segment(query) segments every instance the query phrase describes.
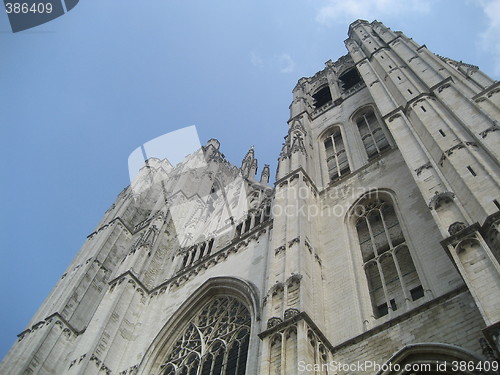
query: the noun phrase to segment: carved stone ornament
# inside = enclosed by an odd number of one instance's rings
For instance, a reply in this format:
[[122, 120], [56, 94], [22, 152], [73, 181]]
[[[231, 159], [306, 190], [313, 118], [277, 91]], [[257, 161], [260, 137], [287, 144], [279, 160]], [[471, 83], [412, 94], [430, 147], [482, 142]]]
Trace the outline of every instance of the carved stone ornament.
[[450, 192], [442, 192], [440, 193], [436, 191], [435, 194], [430, 201], [428, 206], [431, 210], [434, 209], [439, 209], [442, 204], [450, 202], [454, 199], [455, 195], [454, 193]]
[[390, 122], [394, 121], [396, 118], [401, 117], [401, 114], [397, 113], [393, 115], [387, 120]]
[[455, 222], [449, 226], [448, 231], [451, 234], [449, 235], [454, 235], [467, 227], [463, 222]]
[[479, 133], [482, 138], [484, 138], [489, 134], [487, 133], [498, 131], [500, 130], [500, 126], [497, 126], [499, 125], [495, 123], [494, 125]]
[[288, 247], [292, 247], [295, 243], [299, 243], [300, 241], [300, 237], [297, 237], [293, 239], [288, 242]]
[[485, 338], [480, 338], [479, 341], [482, 353], [488, 361], [495, 361], [496, 359], [495, 355], [493, 350]]
[[440, 158], [439, 163], [440, 166], [443, 166], [445, 160], [447, 159], [445, 153], [443, 153]]
[[285, 310], [284, 317], [285, 320], [287, 320], [299, 314], [301, 312], [297, 309], [293, 308], [288, 308], [290, 309]]
[[284, 290], [284, 284], [280, 282], [276, 282], [271, 288], [269, 294], [271, 294], [274, 296], [278, 294], [282, 294]]
[[418, 55], [415, 55], [411, 57], [408, 61], [408, 63], [409, 63], [415, 59], [418, 58]]
[[283, 322], [283, 320], [281, 318], [277, 317], [271, 317], [267, 322], [267, 328], [269, 329], [274, 327]]
[[445, 83], [447, 84], [444, 84], [438, 88], [438, 92], [440, 93], [445, 89], [450, 87], [452, 85], [449, 83]]
[[490, 98], [495, 94], [500, 92], [500, 89], [497, 89], [493, 90], [487, 94], [487, 97]]
[[286, 284], [289, 286], [293, 285], [295, 283], [300, 283], [301, 278], [302, 280], [302, 275], [300, 274], [292, 273], [292, 277], [291, 275], [286, 281]]
[[466, 147], [467, 146], [472, 146], [477, 147], [477, 145], [473, 142], [461, 142], [457, 144], [445, 151], [446, 156], [449, 156], [453, 154], [455, 152], [453, 151], [459, 150]]
[[275, 255], [276, 255], [285, 250], [286, 249], [285, 245], [283, 245], [275, 249]]
[[418, 177], [422, 172], [422, 171], [427, 169], [432, 168], [432, 166], [430, 162], [428, 162], [416, 169], [415, 170], [415, 171]]

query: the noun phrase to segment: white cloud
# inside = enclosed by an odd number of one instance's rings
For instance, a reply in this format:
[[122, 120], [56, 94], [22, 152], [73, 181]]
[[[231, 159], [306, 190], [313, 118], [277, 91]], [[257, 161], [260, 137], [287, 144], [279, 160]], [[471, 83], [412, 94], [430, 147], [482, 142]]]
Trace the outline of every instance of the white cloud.
[[480, 34], [481, 47], [489, 53], [493, 55], [494, 63], [494, 74], [498, 76], [500, 75], [500, 38], [498, 37], [500, 34], [500, 0], [481, 0], [477, 2], [484, 12], [487, 19], [486, 29]]
[[363, 19], [372, 20], [390, 15], [396, 15], [408, 12], [428, 13], [431, 9], [431, 4], [429, 0], [409, 0], [405, 1], [397, 0], [327, 0], [325, 5], [321, 7], [317, 14], [316, 19], [319, 23], [328, 24], [337, 21], [345, 22], [346, 21], [350, 22], [360, 18]]
[[285, 53], [283, 53], [278, 57], [278, 61], [280, 66], [280, 72], [283, 73], [289, 73], [293, 72], [295, 67], [295, 63], [291, 57], [291, 56]]

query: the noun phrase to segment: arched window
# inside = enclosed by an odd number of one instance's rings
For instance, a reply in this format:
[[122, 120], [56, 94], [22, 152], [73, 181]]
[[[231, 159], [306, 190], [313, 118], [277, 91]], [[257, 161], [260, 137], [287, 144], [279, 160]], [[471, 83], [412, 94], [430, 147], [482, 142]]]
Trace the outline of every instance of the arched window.
[[350, 173], [350, 169], [345, 146], [342, 137], [341, 131], [339, 127], [335, 127], [331, 133], [324, 139], [324, 143], [328, 173], [330, 181], [334, 181], [347, 174]]
[[[473, 375], [489, 373], [490, 370], [496, 371], [498, 368], [498, 363], [493, 360], [485, 361], [474, 353], [454, 345], [441, 343], [413, 343], [415, 344], [405, 346], [392, 356], [386, 363], [381, 366], [382, 370], [376, 373], [382, 375], [399, 375], [403, 374], [420, 375]], [[452, 366], [458, 363], [468, 364], [468, 366]]]
[[315, 108], [319, 108], [328, 103], [332, 100], [331, 92], [327, 84], [317, 91], [312, 95], [314, 101], [313, 104]]
[[190, 323], [179, 336], [166, 358], [161, 368], [161, 375], [244, 375], [246, 370], [251, 319], [248, 309], [236, 299], [228, 296], [220, 296], [214, 298], [204, 305], [202, 309], [192, 318]]
[[339, 77], [340, 82], [341, 80], [343, 90], [346, 91], [353, 87], [360, 82], [361, 82], [361, 78], [356, 68], [354, 68], [342, 73]]
[[403, 233], [391, 200], [373, 195], [367, 197], [355, 206], [356, 226], [365, 272], [367, 279], [375, 318], [383, 316], [405, 305], [406, 301], [413, 301], [424, 296], [424, 292], [411, 256]]
[[355, 120], [368, 157], [370, 158], [379, 154], [384, 150], [389, 148], [390, 146], [381, 124], [372, 110], [361, 115]]

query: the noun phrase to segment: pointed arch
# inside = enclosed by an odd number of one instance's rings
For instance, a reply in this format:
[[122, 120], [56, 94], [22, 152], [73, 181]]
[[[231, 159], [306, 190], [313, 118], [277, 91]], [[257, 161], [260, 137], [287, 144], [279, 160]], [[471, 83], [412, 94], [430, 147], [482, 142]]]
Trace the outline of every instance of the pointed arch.
[[[418, 343], [404, 346], [393, 355], [382, 367], [375, 375], [389, 375], [432, 374], [469, 375], [476, 374], [476, 371], [468, 371], [466, 370], [457, 372], [452, 366], [453, 362], [457, 363], [475, 363], [487, 360], [461, 347], [449, 344], [439, 343]], [[431, 369], [431, 371], [424, 371], [427, 369]]]
[[[195, 373], [193, 369], [199, 369], [204, 374], [216, 374], [219, 368], [224, 369], [223, 374], [243, 374], [251, 344], [250, 339], [256, 326], [255, 322], [260, 319], [260, 310], [258, 292], [254, 285], [240, 279], [229, 277], [216, 277], [208, 280], [193, 293], [176, 311], [160, 331], [147, 350], [139, 367], [138, 374], [144, 375], [152, 373], [158, 374], [169, 373], [177, 375], [180, 369], [187, 374]], [[215, 318], [216, 322], [208, 321]], [[216, 333], [214, 327], [219, 327]]]
[[284, 338], [285, 342], [284, 347], [284, 356], [285, 354], [284, 363], [284, 368], [285, 374], [291, 374], [296, 370], [298, 358], [297, 345], [297, 326], [292, 326], [284, 332]]
[[361, 76], [355, 65], [349, 65], [350, 66], [346, 66], [343, 70], [338, 72], [337, 74], [343, 91], [346, 92], [361, 82], [362, 82]]
[[391, 147], [389, 134], [381, 118], [373, 105], [367, 105], [357, 110], [351, 117], [352, 120], [358, 131], [368, 159], [375, 157]]
[[289, 136], [288, 135], [290, 145], [289, 148], [289, 152], [293, 152], [300, 151], [305, 153], [306, 151], [305, 142], [305, 138], [307, 133], [302, 123], [299, 119], [295, 119], [292, 124], [288, 132]]
[[319, 139], [323, 155], [323, 158], [326, 169], [329, 182], [335, 181], [343, 177], [351, 172], [351, 170], [347, 148], [343, 129], [340, 124], [335, 124], [327, 129], [320, 135]]
[[365, 274], [374, 317], [379, 318], [404, 307], [424, 296], [424, 288], [410, 251], [410, 245], [401, 224], [401, 220], [393, 193], [383, 190], [373, 190], [361, 196], [349, 209], [347, 218], [348, 224], [352, 228], [359, 247], [361, 261]]
[[332, 101], [332, 97], [331, 93], [330, 88], [326, 79], [324, 79], [324, 84], [317, 88], [311, 96], [313, 100], [313, 104], [314, 108], [320, 108], [324, 105], [331, 102]]

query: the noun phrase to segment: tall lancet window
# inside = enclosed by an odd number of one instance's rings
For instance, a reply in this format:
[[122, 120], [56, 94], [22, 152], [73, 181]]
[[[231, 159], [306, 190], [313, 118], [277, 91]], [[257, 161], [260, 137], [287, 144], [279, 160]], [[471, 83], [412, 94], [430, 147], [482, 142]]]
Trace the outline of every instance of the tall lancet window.
[[361, 251], [375, 318], [379, 318], [406, 305], [406, 303], [424, 297], [424, 292], [422, 286], [391, 200], [373, 195], [364, 199], [355, 207], [356, 227]]
[[365, 149], [369, 158], [373, 157], [380, 153], [384, 150], [390, 147], [388, 140], [382, 128], [381, 124], [372, 110], [358, 117], [356, 121]]
[[326, 159], [329, 177], [332, 182], [347, 174], [350, 172], [350, 169], [345, 146], [343, 141], [341, 132], [339, 127], [335, 127], [331, 133], [324, 139], [324, 144], [326, 155]]
[[251, 320], [249, 311], [243, 304], [234, 298], [227, 296], [215, 297], [203, 307], [179, 336], [162, 366], [161, 375], [245, 375], [246, 368]]

